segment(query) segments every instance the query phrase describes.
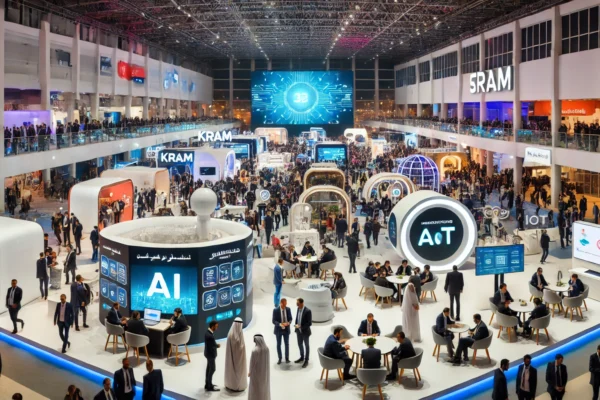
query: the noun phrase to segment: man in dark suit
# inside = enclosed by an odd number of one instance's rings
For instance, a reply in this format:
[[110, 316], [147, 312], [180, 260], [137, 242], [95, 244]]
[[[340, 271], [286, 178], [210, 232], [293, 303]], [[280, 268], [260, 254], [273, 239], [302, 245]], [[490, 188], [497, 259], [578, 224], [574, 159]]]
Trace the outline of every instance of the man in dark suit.
[[290, 325], [293, 320], [292, 318], [291, 309], [287, 305], [287, 300], [284, 298], [280, 300], [280, 306], [274, 309], [272, 315], [272, 322], [274, 326], [274, 331], [277, 341], [278, 365], [281, 364], [282, 358], [281, 343], [283, 338], [285, 349], [285, 357], [286, 363], [290, 363], [289, 356], [289, 345]]
[[174, 309], [173, 315], [169, 322], [171, 326], [167, 330], [167, 334], [174, 334], [182, 332], [188, 329], [187, 319], [183, 316], [182, 309], [178, 307], [178, 308]]
[[410, 276], [412, 272], [412, 268], [408, 265], [408, 261], [405, 259], [403, 259], [401, 265], [396, 272], [396, 275], [403, 275]]
[[531, 356], [528, 354], [524, 356], [524, 363], [520, 365], [518, 371], [516, 381], [516, 392], [519, 400], [533, 400], [535, 397], [537, 386], [537, 369], [531, 366]]
[[568, 283], [569, 287], [568, 296], [571, 297], [576, 297], [580, 295], [584, 290], [584, 286], [581, 280], [579, 279], [577, 274], [572, 274], [571, 278]]
[[61, 294], [60, 298], [60, 302], [56, 306], [54, 317], [54, 326], [58, 325], [60, 337], [63, 343], [62, 349], [62, 353], [66, 353], [66, 347], [69, 346], [70, 348], [70, 342], [68, 341], [69, 335], [69, 331], [74, 321], [74, 313], [72, 305], [70, 303], [66, 303], [66, 294]]
[[373, 262], [369, 261], [368, 265], [365, 271], [365, 277], [371, 281], [375, 281], [378, 275], [378, 271]]
[[118, 302], [114, 302], [116, 303], [113, 303], [113, 307], [108, 311], [107, 318], [107, 322], [113, 325], [121, 326], [126, 326], [126, 324], [127, 320], [119, 313], [120, 305]]
[[358, 330], [358, 336], [379, 336], [381, 332], [376, 320], [375, 321], [372, 313], [367, 314], [367, 319], [362, 321]]
[[97, 262], [98, 260], [99, 235], [98, 227], [94, 225], [94, 229], [91, 231], [90, 236], [90, 240], [93, 248], [92, 261], [93, 262]]
[[435, 278], [433, 274], [430, 269], [430, 266], [428, 265], [424, 265], [424, 272], [420, 274], [421, 284], [426, 284], [424, 283], [432, 282]]
[[421, 296], [421, 284], [420, 271], [418, 267], [413, 269], [413, 275], [409, 277], [409, 282], [407, 283], [413, 283], [414, 287], [415, 287], [415, 291], [417, 295], [417, 298], [420, 302]]
[[323, 253], [318, 263], [313, 263], [314, 269], [315, 270], [310, 272], [315, 273], [318, 278], [320, 274], [320, 265], [325, 263], [328, 262], [336, 260], [336, 256], [333, 250], [330, 249], [326, 247], [323, 248]]
[[393, 291], [392, 298], [396, 298], [398, 291], [396, 285], [391, 282], [387, 280], [386, 275], [387, 277], [387, 269], [383, 267], [380, 267], [377, 278], [375, 280], [374, 284], [385, 288], [392, 289]]
[[474, 328], [469, 329], [469, 337], [460, 338], [453, 362], [459, 365], [461, 353], [465, 353], [463, 357], [464, 361], [468, 361], [468, 348], [471, 348], [474, 342], [480, 340], [487, 338], [489, 336], [489, 332], [487, 327], [485, 323], [481, 320], [481, 315], [477, 313], [473, 315], [473, 319], [475, 324], [476, 324]]
[[452, 358], [454, 357], [453, 344], [454, 334], [447, 329], [455, 325], [455, 321], [452, 320], [449, 315], [451, 310], [447, 307], [444, 308], [442, 313], [437, 316], [436, 321], [436, 325], [435, 329], [436, 333], [444, 338], [446, 342], [447, 346], [447, 352], [449, 357]]
[[523, 332], [528, 335], [531, 335], [532, 329], [530, 326], [531, 321], [535, 319], [541, 318], [547, 315], [548, 313], [547, 309], [545, 305], [540, 298], [534, 298], [533, 303], [534, 301], [535, 307], [530, 314], [530, 317], [524, 322]]
[[[522, 326], [522, 322], [520, 318], [518, 318], [518, 313], [510, 308], [510, 302], [507, 298], [504, 303], [501, 303], [498, 307], [498, 313], [504, 315], [517, 317], [518, 325], [518, 326]], [[517, 331], [517, 326], [515, 326], [514, 328], [515, 334]]]
[[[446, 279], [444, 289], [445, 292], [449, 294], [450, 298], [450, 316], [453, 320], [455, 315], [456, 317], [456, 321], [460, 321], [460, 294], [462, 293], [464, 286], [463, 274], [458, 271], [458, 267], [454, 264], [453, 270], [446, 275]], [[456, 314], [454, 312], [454, 304], [456, 300]]]
[[547, 392], [549, 393], [552, 400], [561, 400], [565, 394], [565, 390], [568, 379], [567, 367], [563, 363], [564, 357], [560, 354], [555, 355], [555, 362], [548, 363], [546, 372]]
[[214, 332], [218, 329], [218, 323], [214, 320], [210, 322], [209, 327], [205, 334], [205, 342], [204, 355], [207, 360], [206, 376], [205, 381], [205, 391], [211, 391], [216, 392], [221, 391], [213, 384], [212, 379], [213, 375], [216, 370], [216, 365], [215, 361], [217, 356], [217, 349], [220, 348], [220, 344], [217, 344], [214, 336]]
[[343, 376], [344, 380], [348, 380], [356, 378], [356, 376], [349, 373], [350, 369], [352, 365], [352, 359], [348, 355], [347, 351], [350, 347], [347, 345], [343, 345], [339, 342], [343, 328], [337, 326], [334, 330], [333, 334], [328, 337], [324, 346], [323, 355], [330, 358], [336, 359], [340, 359], [344, 361], [344, 369]]
[[71, 300], [70, 302], [72, 306], [75, 317], [75, 322], [76, 331], [80, 331], [79, 326], [78, 320], [80, 309], [83, 314], [83, 327], [85, 328], [89, 327], [86, 322], [87, 320], [86, 297], [87, 299], [86, 289], [83, 283], [83, 278], [81, 275], [77, 275], [70, 288]]
[[593, 388], [593, 395], [592, 400], [598, 400], [599, 395], [600, 383], [600, 345], [599, 345], [596, 352], [590, 356], [589, 366], [590, 376], [590, 384]]
[[62, 216], [62, 222], [63, 238], [63, 242], [66, 246], [67, 244], [71, 244], [70, 238], [71, 228], [71, 220], [68, 215], [68, 212], [64, 212]]
[[12, 333], [15, 334], [17, 333], [17, 322], [21, 322], [21, 330], [24, 326], [24, 322], [22, 319], [18, 319], [18, 314], [21, 307], [21, 302], [23, 293], [21, 288], [17, 286], [17, 279], [12, 279], [11, 283], [11, 287], [8, 289], [6, 297], [6, 306], [9, 312], [10, 318], [13, 324], [13, 329]]
[[113, 388], [116, 395], [117, 400], [132, 400], [135, 398], [136, 388], [136, 382], [133, 369], [130, 367], [128, 358], [124, 358], [122, 361], [122, 369], [115, 371], [113, 381]]
[[530, 284], [542, 292], [544, 287], [548, 286], [548, 284], [543, 275], [543, 270], [540, 266], [532, 277], [530, 281]]
[[494, 375], [492, 398], [494, 400], [508, 400], [509, 395], [508, 394], [507, 382], [506, 377], [504, 371], [508, 370], [509, 363], [509, 359], [502, 359], [500, 364], [500, 368], [495, 370]]
[[335, 223], [336, 229], [336, 234], [337, 238], [336, 240], [336, 244], [339, 248], [343, 248], [344, 246], [344, 238], [346, 233], [348, 229], [348, 224], [346, 220], [343, 215], [340, 215], [338, 219], [337, 219]]
[[36, 277], [39, 279], [40, 287], [41, 298], [47, 300], [48, 290], [49, 277], [48, 272], [48, 266], [46, 256], [42, 251], [39, 258], [36, 263]]
[[398, 368], [398, 362], [402, 359], [413, 357], [417, 354], [416, 353], [410, 340], [406, 338], [404, 332], [399, 332], [397, 335], [397, 340], [400, 345], [393, 349], [391, 353], [392, 355], [392, 366], [391, 373], [387, 375], [386, 380], [395, 380], [397, 376]]
[[303, 362], [302, 368], [306, 368], [308, 364], [310, 351], [309, 340], [311, 334], [312, 316], [312, 311], [308, 308], [304, 306], [304, 300], [301, 298], [297, 298], [297, 312], [295, 322], [295, 330], [297, 337], [297, 341], [300, 353], [300, 358], [294, 362], [299, 363]]
[[149, 334], [148, 328], [146, 327], [144, 323], [140, 318], [140, 313], [137, 311], [133, 311], [130, 318], [127, 322], [127, 331], [134, 334], [148, 336]]
[[546, 230], [542, 230], [541, 233], [540, 241], [540, 245], [542, 250], [542, 254], [540, 262], [542, 264], [544, 264], [549, 253], [549, 250], [550, 238]]
[[505, 303], [506, 300], [512, 302], [514, 301], [507, 289], [507, 285], [505, 283], [501, 283], [499, 289], [494, 295], [493, 298], [493, 302], [496, 306], [500, 306], [500, 305]]
[[111, 382], [110, 378], [105, 378], [103, 381], [103, 389], [95, 396], [94, 396], [93, 400], [117, 400], [116, 394], [112, 388], [111, 387]]
[[75, 218], [75, 222], [73, 230], [74, 237], [76, 244], [77, 255], [81, 255], [81, 240], [83, 233], [83, 228], [79, 220]]
[[67, 247], [67, 255], [63, 264], [64, 266], [64, 272], [66, 276], [66, 280], [65, 284], [69, 284], [69, 272], [71, 275], [72, 281], [75, 282], [75, 270], [77, 269], [76, 264], [76, 256], [75, 252], [70, 244]]
[[162, 396], [164, 390], [164, 386], [162, 372], [161, 370], [155, 370], [153, 367], [153, 362], [149, 358], [146, 362], [146, 368], [148, 372], [143, 378], [143, 391], [142, 400], [160, 400]]
[[374, 348], [374, 344], [375, 338], [370, 338], [372, 339], [367, 339], [366, 343], [368, 347], [362, 350], [361, 353], [362, 364], [363, 368], [368, 369], [375, 369], [381, 367], [381, 350]]

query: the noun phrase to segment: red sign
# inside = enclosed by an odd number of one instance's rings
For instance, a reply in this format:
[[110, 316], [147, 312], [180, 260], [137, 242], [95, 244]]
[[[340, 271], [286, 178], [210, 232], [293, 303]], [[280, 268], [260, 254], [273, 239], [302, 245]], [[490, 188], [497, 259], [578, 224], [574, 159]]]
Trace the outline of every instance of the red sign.
[[127, 63], [123, 61], [119, 61], [118, 64], [118, 76], [123, 79], [130, 80], [131, 80], [132, 76], [132, 70], [131, 66]]
[[146, 77], [144, 68], [142, 66], [136, 65], [135, 64], [131, 66], [131, 77], [134, 78], [143, 78], [145, 79]]

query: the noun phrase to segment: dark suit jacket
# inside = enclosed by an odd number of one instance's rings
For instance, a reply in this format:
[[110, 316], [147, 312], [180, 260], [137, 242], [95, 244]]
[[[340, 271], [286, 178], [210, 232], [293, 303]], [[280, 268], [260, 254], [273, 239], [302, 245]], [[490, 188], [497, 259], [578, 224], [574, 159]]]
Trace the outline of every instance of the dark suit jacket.
[[[13, 304], [17, 304], [19, 307], [22, 299], [22, 290], [21, 288], [17, 286], [14, 293], [13, 300]], [[6, 300], [6, 306], [8, 309], [9, 305], [9, 300], [12, 287], [9, 287], [7, 291]]]
[[155, 369], [143, 377], [143, 393], [142, 400], [160, 400], [162, 394], [164, 390], [164, 386], [162, 372], [160, 369]]
[[[555, 387], [558, 385], [556, 373], [556, 367], [555, 362], [550, 362], [547, 366], [546, 374], [547, 390], [549, 393], [553, 393], [555, 391]], [[560, 372], [561, 380], [561, 385], [566, 388], [567, 380], [568, 380], [567, 367], [562, 363], [559, 368]]]
[[492, 397], [493, 400], [504, 400], [508, 399], [508, 395], [507, 382], [505, 375], [500, 369], [496, 369], [494, 373], [494, 379]]
[[600, 358], [597, 353], [595, 353], [590, 356], [589, 364], [590, 378], [590, 384], [594, 386], [599, 386], [600, 384]]
[[293, 321], [291, 310], [288, 306], [285, 310], [287, 322], [291, 325], [284, 328], [281, 328], [279, 324], [283, 323], [281, 316], [281, 307], [276, 307], [278, 308], [274, 308], [272, 316], [272, 322], [274, 326], [274, 334], [279, 334], [290, 335], [290, 326], [293, 325]]
[[182, 332], [188, 329], [188, 325], [186, 320], [184, 316], [182, 315], [178, 318], [174, 318], [174, 323], [170, 330], [169, 334], [174, 334]]
[[[312, 312], [308, 307], [304, 306], [302, 314], [301, 321], [298, 321], [298, 309], [296, 316], [294, 325], [300, 325], [301, 330], [301, 334], [308, 336], [312, 335], [311, 334], [312, 316]], [[296, 332], [299, 333], [298, 331], [296, 328]]]
[[46, 258], [44, 257], [45, 258], [38, 259], [36, 263], [36, 278], [41, 279], [45, 279], [49, 277], [48, 274], [48, 269], [46, 265]]
[[406, 275], [408, 276], [412, 275], [412, 269], [408, 264], [405, 269], [402, 265], [400, 266], [399, 266], [396, 272], [396, 275]]
[[436, 321], [436, 332], [440, 335], [444, 336], [448, 333], [452, 333], [447, 331], [447, 329], [444, 329], [444, 319], [446, 319], [446, 325], [448, 326], [454, 324], [455, 322], [451, 320], [449, 316], [445, 317], [443, 313], [442, 313], [437, 316]]
[[458, 271], [451, 271], [446, 275], [446, 279], [444, 289], [444, 291], [448, 293], [453, 295], [458, 294], [463, 290], [464, 286], [463, 274]]
[[208, 328], [205, 334], [205, 341], [204, 356], [208, 359], [215, 359], [217, 356], [217, 345], [213, 332], [211, 332]]
[[398, 360], [412, 357], [416, 355], [416, 353], [414, 349], [411, 341], [406, 337], [401, 344], [392, 350], [392, 355]]
[[377, 269], [373, 266], [368, 266], [365, 271], [365, 274], [366, 278], [372, 281], [376, 281], [374, 280], [376, 279], [374, 275], [377, 273]]
[[548, 313], [547, 309], [545, 305], [546, 304], [539, 304], [541, 305], [535, 307], [533, 311], [532, 311], [528, 320], [531, 320], [543, 317], [547, 315]]
[[[494, 295], [493, 299], [493, 303], [498, 306], [501, 302], [501, 298], [500, 291], [499, 289]], [[505, 299], [507, 299], [511, 301], [514, 301], [509, 292], [507, 291], [505, 294]]]
[[347, 352], [342, 345], [332, 333], [327, 339], [324, 347], [323, 354], [324, 356], [335, 359], [342, 359], [349, 358]]
[[149, 332], [143, 321], [139, 319], [129, 319], [127, 322], [127, 332], [135, 334], [148, 336]]
[[[362, 321], [358, 330], [358, 336], [360, 336], [363, 334], [367, 334], [367, 325], [368, 321], [366, 319]], [[372, 325], [372, 334], [375, 334], [380, 335], [381, 333], [376, 320], [373, 320]]]
[[[108, 399], [105, 395], [104, 389], [103, 389], [92, 399], [95, 400], [108, 400]], [[113, 400], [117, 400], [116, 394], [115, 393], [113, 389], [111, 387], [110, 391], [112, 396], [113, 396]]]
[[122, 315], [113, 307], [111, 307], [111, 308], [108, 312], [107, 318], [107, 322], [113, 325], [117, 325], [119, 326], [121, 325], [121, 321]]
[[489, 335], [489, 331], [486, 325], [483, 321], [480, 321], [478, 329], [477, 326], [469, 330], [474, 332], [476, 333], [472, 336], [475, 341], [484, 339], [488, 337]]
[[[537, 273], [534, 273], [530, 281], [530, 284], [535, 287], [537, 288], [538, 283], [537, 280]], [[543, 287], [548, 286], [548, 284], [543, 275], [543, 273], [540, 277], [540, 280]]]
[[[537, 388], [537, 369], [530, 365], [529, 370], [529, 393], [535, 395]], [[522, 376], [523, 376], [524, 364], [521, 364], [519, 367], [516, 380], [516, 388], [517, 394], [520, 388]]]
[[368, 348], [362, 350], [361, 355], [363, 363], [363, 368], [369, 369], [380, 368], [381, 366], [381, 350], [374, 348]]
[[84, 284], [78, 284], [77, 282], [73, 282], [70, 286], [70, 302], [76, 309], [76, 307], [80, 307], [82, 302], [85, 302], [85, 289], [83, 285]]
[[[434, 273], [429, 272], [428, 280], [425, 282], [424, 283], [432, 282], [435, 278], [433, 274]], [[420, 278], [422, 281], [426, 279], [427, 275], [424, 271], [423, 273], [420, 274]]]
[[73, 250], [67, 257], [65, 261], [65, 271], [68, 271], [76, 269], [76, 257], [75, 250]]
[[[64, 321], [66, 325], [71, 326], [74, 322], [74, 314], [72, 305], [66, 301], [65, 306], [65, 310]], [[61, 306], [62, 304], [60, 301], [56, 306], [54, 317], [54, 323], [55, 323], [59, 322]]]
[[[114, 373], [113, 386], [114, 391], [117, 395], [117, 399], [120, 399], [124, 397], [125, 385], [125, 381], [124, 370], [121, 368]], [[128, 371], [129, 378], [133, 393], [135, 394], [136, 390], [136, 383], [133, 368], [128, 368], [127, 373]]]

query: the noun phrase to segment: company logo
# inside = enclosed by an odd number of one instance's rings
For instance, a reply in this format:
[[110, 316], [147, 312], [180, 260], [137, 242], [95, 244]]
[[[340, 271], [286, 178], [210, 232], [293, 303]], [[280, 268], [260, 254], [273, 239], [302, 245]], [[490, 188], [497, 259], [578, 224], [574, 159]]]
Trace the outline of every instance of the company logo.
[[308, 101], [308, 94], [303, 92], [304, 93], [295, 93], [293, 98], [293, 102], [296, 103], [307, 103]]
[[240, 252], [240, 250], [238, 247], [237, 249], [227, 250], [220, 251], [212, 254], [211, 258], [208, 260], [213, 260], [213, 259], [218, 257], [220, 258], [224, 256], [228, 256], [234, 254], [236, 254]]
[[[155, 273], [150, 287], [147, 292], [147, 297], [151, 297], [157, 294], [161, 294], [167, 299], [171, 299], [171, 293], [165, 280], [162, 273]], [[180, 274], [174, 274], [173, 283], [174, 288], [173, 293], [173, 299], [180, 299]]]
[[431, 263], [448, 259], [455, 255], [462, 245], [464, 230], [462, 221], [459, 217], [453, 210], [443, 207], [437, 207], [433, 206], [425, 209], [419, 214], [411, 224], [409, 230], [409, 242], [412, 249], [419, 257]]
[[[433, 236], [428, 228], [425, 228], [422, 232], [418, 242], [418, 246], [420, 247], [427, 243], [429, 246], [440, 245], [444, 243], [447, 245], [451, 245], [452, 240], [451, 233], [457, 229], [453, 226], [440, 227], [440, 232], [436, 232]], [[452, 224], [454, 221], [435, 221], [434, 224]], [[444, 232], [445, 234], [445, 242], [444, 239]]]
[[493, 206], [487, 205], [483, 208], [483, 211], [484, 217], [488, 218], [492, 218], [496, 217], [501, 220], [509, 219], [510, 215], [510, 210], [506, 210], [501, 208], [497, 206]]
[[470, 74], [470, 94], [504, 91], [508, 91], [513, 90], [513, 66], [509, 66], [490, 70], [477, 72]]
[[199, 133], [198, 140], [201, 141], [207, 141], [211, 142], [216, 141], [231, 141], [232, 139], [232, 133], [231, 131], [227, 132], [226, 131], [218, 132], [220, 131], [215, 132], [209, 131], [202, 131]]
[[270, 192], [267, 190], [261, 190], [259, 194], [261, 200], [264, 201], [268, 201], [270, 198]]
[[159, 158], [160, 162], [167, 163], [185, 163], [187, 162], [192, 163], [194, 160], [194, 154], [191, 152], [184, 153], [178, 152], [161, 152]]

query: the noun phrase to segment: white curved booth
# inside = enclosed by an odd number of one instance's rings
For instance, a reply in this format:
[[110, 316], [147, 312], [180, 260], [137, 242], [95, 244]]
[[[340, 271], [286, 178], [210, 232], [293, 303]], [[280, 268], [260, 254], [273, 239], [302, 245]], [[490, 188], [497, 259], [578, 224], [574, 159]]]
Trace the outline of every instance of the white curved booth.
[[[367, 180], [363, 188], [363, 196], [367, 199], [371, 197], [372, 190], [378, 187], [382, 182], [390, 182], [390, 188], [392, 188], [393, 183], [398, 183], [400, 186], [402, 191], [401, 195], [404, 196], [417, 191], [417, 188], [409, 178], [399, 173], [381, 173], [374, 175]], [[400, 197], [398, 196], [394, 196], [394, 193], [388, 193], [389, 197]]]
[[[306, 203], [310, 204], [308, 200], [310, 196], [321, 193], [333, 193], [338, 195], [342, 200], [345, 211], [343, 209], [340, 211], [344, 212], [346, 218], [349, 219], [352, 208], [351, 200], [345, 191], [337, 187], [329, 185], [323, 185], [319, 186], [314, 186], [303, 191], [299, 197], [298, 203]], [[348, 232], [351, 233], [351, 224], [348, 224]]]
[[320, 185], [329, 185], [338, 187], [341, 189], [345, 189], [345, 175], [343, 171], [339, 169], [335, 163], [315, 163], [308, 169], [304, 175], [303, 186], [305, 190], [313, 186]]
[[157, 193], [164, 193], [169, 199], [170, 186], [169, 173], [166, 168], [155, 168], [138, 166], [137, 166], [118, 169], [110, 169], [102, 172], [101, 177], [107, 178], [112, 177], [128, 179], [131, 179], [134, 185], [138, 190], [142, 189], [151, 190], [153, 187]]
[[[203, 147], [196, 152], [195, 157], [194, 164], [198, 171], [194, 171], [194, 177], [198, 173], [198, 179], [215, 181], [234, 177], [237, 172], [235, 153], [232, 149], [219, 148], [219, 149]], [[207, 168], [216, 168], [215, 171], [205, 169]]]
[[275, 144], [288, 144], [288, 132], [286, 128], [259, 127], [260, 128], [256, 128], [254, 134], [258, 136], [263, 136], [267, 137], [269, 142], [273, 142]]

